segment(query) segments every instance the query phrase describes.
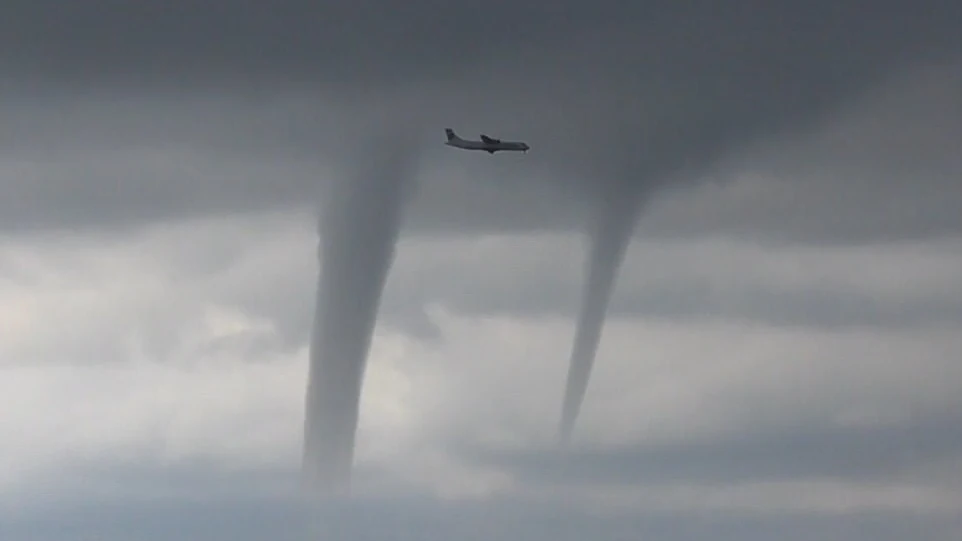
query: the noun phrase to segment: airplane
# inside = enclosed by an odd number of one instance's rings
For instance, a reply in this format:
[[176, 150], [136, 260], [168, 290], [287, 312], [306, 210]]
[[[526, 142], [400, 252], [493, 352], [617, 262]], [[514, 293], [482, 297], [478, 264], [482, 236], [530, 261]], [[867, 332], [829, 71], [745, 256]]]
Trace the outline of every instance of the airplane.
[[518, 141], [504, 141], [481, 134], [481, 141], [465, 140], [460, 137], [450, 128], [446, 128], [446, 145], [468, 150], [482, 150], [492, 154], [498, 151], [520, 151], [526, 153], [530, 147], [526, 143]]

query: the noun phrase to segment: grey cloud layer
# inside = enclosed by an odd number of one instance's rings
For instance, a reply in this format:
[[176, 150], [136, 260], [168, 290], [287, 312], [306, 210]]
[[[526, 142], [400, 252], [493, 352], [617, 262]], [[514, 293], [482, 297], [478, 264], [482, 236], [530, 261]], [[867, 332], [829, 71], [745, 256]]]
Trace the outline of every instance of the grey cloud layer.
[[229, 77], [232, 81], [256, 84], [259, 79], [306, 79], [329, 83], [368, 84], [377, 81], [406, 82], [455, 75], [475, 65], [497, 62], [529, 47], [563, 46], [616, 26], [627, 27], [635, 54], [630, 58], [580, 58], [594, 65], [611, 63], [651, 70], [656, 74], [692, 77], [692, 68], [703, 68], [695, 79], [720, 81], [716, 76], [734, 67], [748, 68], [741, 80], [774, 82], [765, 69], [775, 69], [785, 85], [819, 73], [835, 75], [835, 80], [817, 83], [826, 89], [909, 48], [950, 43], [958, 23], [959, 8], [936, 2], [917, 4], [912, 9], [900, 2], [811, 2], [796, 4], [749, 1], [730, 7], [711, 2], [678, 3], [663, 1], [633, 2], [610, 0], [589, 4], [571, 1], [518, 3], [496, 0], [474, 5], [415, 0], [399, 9], [389, 1], [365, 1], [352, 3], [281, 0], [268, 6], [251, 0], [234, 1], [210, 0], [174, 8], [159, 0], [132, 4], [99, 0], [86, 0], [64, 5], [54, 2], [16, 0], [8, 2], [2, 28], [2, 64], [8, 72], [62, 78], [74, 75], [84, 79], [129, 75], [158, 83], [167, 77], [199, 81]]
[[[393, 83], [459, 71], [465, 65], [495, 53], [508, 53], [522, 42], [560, 36], [598, 19], [610, 21], [625, 11], [605, 13], [607, 8], [630, 5], [624, 2], [611, 2], [600, 10], [574, 1], [556, 6], [543, 1], [525, 4], [495, 0], [480, 4], [453, 4], [428, 0], [413, 0], [401, 8], [388, 1], [335, 2], [331, 1], [280, 0], [269, 5], [250, 0], [233, 1], [209, 0], [174, 7], [165, 2], [149, 1], [136, 4], [96, 0], [70, 3], [15, 1], [8, 3], [3, 25], [3, 60], [8, 70], [60, 79], [127, 78], [164, 84], [181, 76], [196, 81], [226, 79], [256, 85], [259, 79], [302, 79], [335, 84]], [[637, 18], [649, 10], [628, 7], [628, 12]]]
[[[629, 248], [625, 269], [611, 307], [613, 317], [684, 323], [713, 320], [740, 321], [759, 325], [833, 331], [884, 330], [896, 332], [962, 325], [962, 252], [957, 242], [869, 246], [856, 249], [808, 248], [771, 249], [748, 243], [706, 240], [698, 242], [637, 241]], [[112, 246], [124, 253], [143, 253], [150, 258], [142, 261], [131, 256], [113, 257], [107, 248], [85, 252], [109, 237], [57, 242], [30, 250], [21, 242], [0, 253], [0, 277], [35, 291], [33, 298], [52, 310], [55, 293], [43, 294], [45, 283], [69, 294], [60, 301], [76, 307], [87, 301], [75, 291], [85, 277], [93, 277], [103, 290], [99, 298], [116, 298], [109, 309], [137, 311], [137, 318], [126, 318], [123, 326], [94, 319], [82, 325], [48, 317], [48, 325], [61, 339], [34, 344], [39, 350], [67, 340], [77, 358], [112, 359], [122, 355], [119, 334], [135, 328], [150, 352], [161, 355], [171, 346], [171, 321], [181, 325], [201, 317], [188, 301], [165, 294], [164, 287], [189, 288], [188, 299], [206, 298], [216, 305], [236, 308], [271, 323], [285, 348], [299, 348], [308, 337], [314, 298], [304, 290], [316, 277], [314, 225], [309, 217], [276, 215], [270, 218], [186, 222], [178, 226], [152, 228], [149, 233], [122, 236]], [[565, 234], [527, 237], [495, 236], [469, 241], [462, 239], [407, 239], [398, 246], [398, 259], [388, 280], [381, 312], [381, 324], [424, 337], [437, 336], [429, 311], [435, 304], [464, 315], [566, 318], [575, 310], [580, 273], [579, 239]], [[149, 291], [136, 296], [114, 287], [113, 272], [148, 286]], [[45, 266], [69, 270], [76, 280], [65, 281]]]
[[[252, 2], [204, 2], [177, 10], [160, 3], [117, 4], [91, 1], [53, 7], [41, 2], [14, 2], [3, 22], [0, 67], [15, 93], [3, 106], [15, 122], [4, 123], [3, 224], [6, 228], [129, 223], [190, 214], [302, 204], [315, 198], [317, 185], [336, 172], [344, 150], [360, 131], [419, 118], [409, 137], [437, 146], [442, 125], [528, 139], [536, 150], [521, 160], [480, 160], [475, 156], [427, 151], [423, 196], [408, 220], [414, 228], [577, 227], [581, 221], [578, 201], [602, 188], [639, 191], [689, 176], [747, 143], [807, 127], [918, 58], [938, 58], [958, 52], [959, 7], [946, 3], [910, 7], [894, 2], [740, 3], [736, 9], [713, 3], [626, 2], [462, 5], [419, 1], [398, 10], [389, 2], [333, 3], [281, 2], [266, 8]], [[459, 186], [453, 175], [486, 185], [501, 177], [502, 187]], [[955, 200], [934, 219], [945, 222]], [[874, 160], [876, 152], [857, 158], [858, 163]], [[491, 192], [484, 205], [476, 195]], [[945, 163], [927, 166], [945, 172]]]
[[[723, 515], [710, 513], [686, 514], [632, 512], [617, 514], [595, 514], [558, 506], [546, 506], [510, 500], [483, 505], [412, 498], [404, 501], [362, 500], [317, 510], [255, 490], [252, 494], [184, 502], [166, 498], [147, 500], [128, 499], [122, 502], [68, 503], [52, 511], [1, 514], [5, 534], [13, 541], [21, 539], [85, 539], [93, 536], [110, 541], [120, 541], [132, 538], [162, 541], [174, 536], [200, 537], [211, 540], [251, 541], [265, 538], [298, 541], [318, 535], [334, 540], [376, 539], [406, 531], [416, 531], [418, 540], [437, 541], [454, 538], [479, 539], [540, 539], [577, 540], [589, 537], [602, 540], [632, 540], [640, 536], [677, 541], [712, 539], [728, 541], [835, 539], [854, 541], [901, 541], [908, 538], [924, 541], [948, 541], [956, 533], [961, 521], [948, 517], [920, 517], [911, 513], [882, 512], [840, 516], [784, 514], [764, 517]], [[206, 486], [193, 475], [199, 473], [192, 470], [183, 472], [166, 471], [163, 478], [152, 478], [153, 472], [130, 472], [130, 477], [153, 481], [154, 485], [165, 483], [168, 475], [196, 479], [183, 487], [206, 496]], [[117, 475], [114, 479], [121, 481], [129, 476]]]
[[630, 486], [677, 482], [722, 483], [777, 482], [799, 479], [828, 479], [855, 482], [880, 482], [911, 479], [930, 465], [945, 465], [944, 472], [949, 473], [955, 465], [962, 463], [962, 417], [952, 410], [903, 422], [873, 426], [829, 426], [807, 427], [787, 426], [777, 429], [748, 430], [705, 441], [618, 449], [572, 451], [563, 456], [549, 453], [481, 453], [481, 460], [498, 463], [511, 469], [530, 481], [560, 486], [569, 483], [595, 483]]
[[[629, 248], [625, 269], [610, 309], [611, 316], [687, 322], [712, 320], [743, 321], [778, 327], [791, 326], [825, 330], [888, 329], [894, 331], [935, 326], [954, 327], [962, 324], [962, 256], [959, 243], [937, 243], [927, 246], [883, 245], [844, 250], [821, 249], [779, 250], [718, 240], [697, 242], [637, 242]], [[568, 317], [577, 304], [577, 283], [581, 277], [576, 239], [562, 236], [536, 236], [525, 238], [494, 237], [469, 244], [412, 241], [401, 246], [395, 270], [385, 292], [384, 312], [389, 322], [414, 321], [426, 306], [437, 304], [463, 314], [488, 315]]]

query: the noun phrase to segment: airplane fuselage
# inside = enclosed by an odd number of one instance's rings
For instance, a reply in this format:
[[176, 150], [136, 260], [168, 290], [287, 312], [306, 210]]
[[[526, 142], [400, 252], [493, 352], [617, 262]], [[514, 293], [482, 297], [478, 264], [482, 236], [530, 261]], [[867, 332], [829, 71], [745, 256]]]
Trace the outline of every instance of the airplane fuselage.
[[498, 151], [514, 151], [527, 152], [530, 148], [528, 144], [520, 141], [503, 141], [485, 136], [482, 136], [482, 140], [467, 140], [458, 136], [450, 129], [446, 129], [446, 145], [467, 150], [478, 150], [488, 152], [492, 154]]

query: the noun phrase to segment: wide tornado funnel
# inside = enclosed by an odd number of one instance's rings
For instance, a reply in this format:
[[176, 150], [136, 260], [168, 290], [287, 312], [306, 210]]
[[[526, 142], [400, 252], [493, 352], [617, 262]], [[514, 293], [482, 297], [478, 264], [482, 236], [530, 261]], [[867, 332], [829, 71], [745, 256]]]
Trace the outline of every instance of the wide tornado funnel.
[[367, 358], [383, 288], [392, 263], [399, 231], [402, 205], [410, 176], [411, 145], [399, 145], [396, 138], [379, 139], [364, 145], [364, 149], [374, 149], [374, 153], [365, 155], [350, 178], [335, 179], [322, 201], [319, 225], [320, 240], [318, 253], [321, 265], [317, 289], [317, 302], [310, 347], [310, 361], [307, 387], [303, 463], [304, 482], [313, 495], [349, 494], [361, 394]]

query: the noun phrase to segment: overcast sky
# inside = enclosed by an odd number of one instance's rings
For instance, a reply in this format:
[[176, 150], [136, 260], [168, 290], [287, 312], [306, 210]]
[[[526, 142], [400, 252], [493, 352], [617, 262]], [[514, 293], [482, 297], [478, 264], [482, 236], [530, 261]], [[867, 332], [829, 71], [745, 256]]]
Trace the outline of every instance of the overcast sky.
[[[195, 1], [191, 3], [7, 0], [0, 23], [0, 538], [7, 540], [503, 539], [950, 540], [962, 527], [962, 29], [962, 4], [947, 2], [570, 2]], [[355, 499], [314, 510], [297, 501], [309, 337], [318, 267], [316, 212], [327, 185], [385, 151], [363, 145], [384, 130], [416, 149], [416, 190], [408, 204], [369, 359], [358, 438]], [[639, 196], [645, 204], [621, 273], [570, 455], [560, 458], [552, 450], [585, 260], [583, 232], [598, 199]], [[463, 152], [442, 146], [445, 126], [470, 139], [480, 133], [529, 142], [524, 155]]]

